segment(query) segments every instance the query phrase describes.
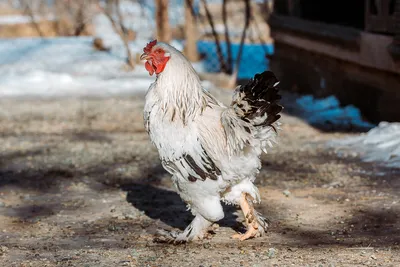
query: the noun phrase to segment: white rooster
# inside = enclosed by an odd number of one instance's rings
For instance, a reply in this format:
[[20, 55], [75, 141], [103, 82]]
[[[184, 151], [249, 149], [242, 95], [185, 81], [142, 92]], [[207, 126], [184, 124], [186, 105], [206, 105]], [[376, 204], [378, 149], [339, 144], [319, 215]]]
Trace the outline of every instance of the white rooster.
[[183, 54], [170, 45], [154, 40], [147, 44], [140, 58], [146, 60], [145, 67], [151, 75], [156, 74], [156, 81], [150, 85], [146, 97], [144, 112], [145, 127], [153, 144], [157, 147], [163, 167], [171, 174], [178, 193], [186, 203], [195, 217], [188, 227], [181, 233], [168, 233], [169, 240], [178, 243], [203, 238], [211, 225], [225, 217], [221, 202], [240, 206], [246, 219], [247, 229], [246, 233], [233, 236], [242, 240], [263, 235], [268, 227], [267, 221], [254, 208], [253, 204], [260, 201], [259, 191], [253, 183], [261, 166], [260, 155], [274, 142], [282, 108], [277, 102], [280, 98], [277, 88], [278, 81], [272, 72], [268, 71], [255, 75], [254, 79], [236, 89], [231, 106], [227, 107], [218, 101], [202, 88], [199, 77], [190, 63]]

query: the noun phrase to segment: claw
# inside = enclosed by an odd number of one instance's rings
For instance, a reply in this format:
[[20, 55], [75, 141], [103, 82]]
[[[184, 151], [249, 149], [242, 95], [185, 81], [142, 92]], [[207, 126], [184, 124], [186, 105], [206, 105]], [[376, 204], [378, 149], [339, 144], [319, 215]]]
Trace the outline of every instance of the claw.
[[234, 239], [240, 239], [238, 240], [243, 241], [252, 238], [259, 237], [261, 235], [259, 231], [255, 228], [251, 226], [244, 234], [236, 234], [231, 237]]
[[242, 196], [240, 202], [240, 206], [244, 214], [247, 226], [247, 231], [243, 234], [236, 234], [231, 237], [242, 241], [251, 238], [262, 236], [265, 232], [268, 226], [268, 221], [257, 212], [254, 208], [253, 203], [253, 199], [250, 195], [246, 193], [242, 193]]
[[205, 219], [200, 215], [196, 215], [192, 222], [186, 228], [183, 232], [179, 232], [173, 231], [170, 232], [165, 230], [158, 230], [155, 239], [154, 237], [154, 242], [176, 244], [174, 245], [183, 244], [192, 241], [196, 240], [200, 240], [209, 237], [208, 235], [209, 233], [208, 228], [212, 226], [212, 222]]
[[153, 240], [153, 242], [160, 243], [165, 243], [177, 245], [184, 244], [192, 240], [198, 240], [206, 238], [207, 239], [211, 238], [213, 234], [207, 231], [207, 232], [200, 236], [194, 236], [196, 237], [190, 236], [190, 235], [192, 228], [189, 226], [184, 232], [170, 231], [165, 230], [163, 229], [157, 230], [157, 232], [156, 236]]
[[233, 239], [239, 239], [244, 235], [242, 234], [235, 234], [230, 237]]
[[187, 240], [181, 239], [179, 239], [179, 234], [175, 231], [168, 231], [163, 229], [159, 229], [157, 232], [157, 236], [153, 239], [154, 242], [159, 243], [165, 243], [177, 245], [182, 244], [187, 242]]
[[[238, 239], [241, 241], [243, 241], [247, 239], [258, 237], [262, 235], [260, 231], [259, 230], [259, 224], [255, 221], [253, 221], [253, 223], [248, 224], [248, 228], [246, 232], [243, 234], [236, 234], [231, 237], [234, 239]], [[263, 231], [265, 230], [263, 229], [262, 229]]]

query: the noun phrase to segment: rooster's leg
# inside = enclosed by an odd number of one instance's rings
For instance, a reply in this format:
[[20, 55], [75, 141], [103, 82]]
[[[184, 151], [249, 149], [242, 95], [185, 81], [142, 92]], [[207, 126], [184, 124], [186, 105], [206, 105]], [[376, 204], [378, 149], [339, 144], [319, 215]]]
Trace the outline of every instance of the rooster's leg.
[[163, 242], [178, 244], [184, 243], [193, 240], [199, 240], [203, 239], [208, 232], [208, 229], [213, 223], [205, 219], [205, 218], [198, 214], [193, 220], [186, 228], [183, 232], [179, 233], [175, 232], [168, 232], [164, 230], [161, 230], [158, 232], [161, 238], [157, 238], [156, 241]]
[[236, 238], [242, 241], [250, 238], [262, 236], [265, 233], [268, 226], [267, 220], [258, 213], [255, 209], [253, 203], [253, 199], [250, 195], [246, 193], [242, 193], [239, 203], [244, 215], [247, 226], [247, 231], [243, 234], [236, 234], [231, 237]]

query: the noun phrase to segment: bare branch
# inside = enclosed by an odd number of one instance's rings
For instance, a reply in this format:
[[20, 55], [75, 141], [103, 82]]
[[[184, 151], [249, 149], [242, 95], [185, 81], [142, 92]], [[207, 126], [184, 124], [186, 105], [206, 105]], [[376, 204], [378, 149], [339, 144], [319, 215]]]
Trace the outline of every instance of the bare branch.
[[117, 0], [115, 2], [115, 9], [118, 19], [118, 24], [115, 20], [112, 15], [112, 9], [103, 9], [104, 14], [105, 14], [110, 21], [114, 30], [120, 37], [123, 42], [127, 54], [127, 58], [126, 62], [131, 69], [135, 68], [134, 67], [134, 59], [132, 55], [131, 51], [129, 47], [128, 37], [126, 32], [124, 32], [123, 17], [120, 10], [119, 6], [120, 2], [121, 1]]
[[207, 18], [209, 23], [215, 40], [218, 58], [220, 63], [221, 69], [222, 72], [227, 73], [228, 68], [224, 59], [222, 51], [221, 46], [218, 35], [215, 29], [214, 22], [211, 14], [208, 8], [207, 2], [204, 0], [202, 0], [202, 2], [204, 6]]
[[[145, 0], [137, 0], [138, 5], [139, 3], [141, 13], [141, 17], [145, 18]], [[135, 0], [132, 0], [132, 2], [135, 2]]]
[[45, 37], [45, 35], [41, 29], [39, 23], [36, 21], [33, 9], [31, 5], [29, 3], [31, 2], [32, 4], [32, 1], [28, 1], [20, 0], [20, 4], [23, 8], [24, 9], [24, 13], [28, 15], [30, 17], [31, 23], [34, 27], [38, 33], [41, 38]]
[[134, 66], [134, 59], [132, 55], [131, 51], [129, 47], [128, 38], [128, 32], [125, 27], [123, 22], [123, 18], [120, 9], [120, 1], [118, 0], [116, 0], [116, 11], [120, 26], [121, 30], [121, 34], [120, 35], [123, 41], [124, 45], [126, 49], [127, 55], [127, 63], [133, 70]]
[[229, 32], [229, 29], [227, 23], [227, 4], [228, 0], [223, 0], [222, 13], [222, 17], [224, 25], [225, 31], [225, 40], [227, 47], [227, 63], [228, 67], [227, 72], [228, 74], [232, 74], [233, 66], [232, 67], [233, 62], [232, 57], [231, 44]]
[[251, 9], [250, 0], [244, 0], [245, 4], [245, 24], [243, 29], [241, 38], [240, 43], [238, 55], [236, 60], [235, 69], [235, 74], [237, 74], [239, 70], [241, 59], [243, 50], [244, 40], [245, 42], [246, 33], [250, 23], [251, 11]]
[[77, 36], [78, 36], [85, 30], [87, 21], [85, 21], [85, 16], [84, 12], [87, 7], [86, 2], [87, 1], [82, 1], [80, 4], [76, 13], [75, 22], [76, 23], [74, 31], [74, 35]]
[[193, 0], [187, 0], [185, 1], [188, 7], [190, 7], [190, 10], [192, 14], [193, 18], [195, 18], [197, 21], [197, 17], [193, 6]]

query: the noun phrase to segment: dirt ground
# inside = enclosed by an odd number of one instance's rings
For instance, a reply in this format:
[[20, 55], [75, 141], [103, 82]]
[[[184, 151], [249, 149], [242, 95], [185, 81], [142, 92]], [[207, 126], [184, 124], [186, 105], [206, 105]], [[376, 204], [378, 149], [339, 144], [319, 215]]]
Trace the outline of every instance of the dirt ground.
[[142, 122], [143, 95], [108, 98], [76, 99], [72, 98], [40, 100], [26, 99], [1, 99], [0, 105], [0, 266], [97, 266], [278, 266], [400, 266], [400, 171], [362, 163], [353, 155], [340, 159], [324, 145], [324, 141], [348, 135], [343, 133], [325, 133], [292, 116], [283, 115], [284, 124], [279, 146], [263, 157], [263, 167], [257, 181], [263, 201], [256, 208], [272, 221], [269, 231], [264, 237], [241, 242], [229, 238], [236, 231], [243, 231], [242, 215], [231, 207], [226, 207], [226, 216], [215, 230], [215, 234], [211, 239], [178, 246], [152, 242], [157, 229], [182, 229], [190, 222], [191, 216], [178, 196], [173, 192], [169, 176], [161, 167], [157, 153], [149, 141]]

